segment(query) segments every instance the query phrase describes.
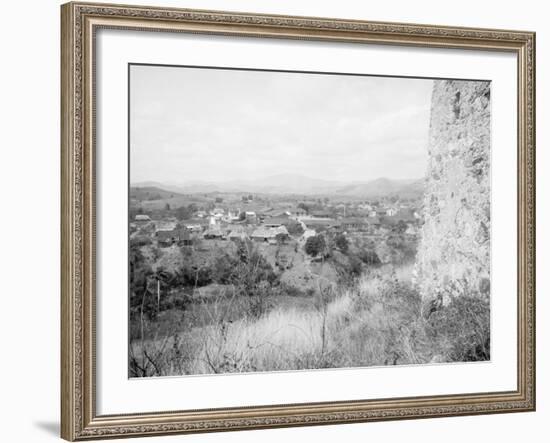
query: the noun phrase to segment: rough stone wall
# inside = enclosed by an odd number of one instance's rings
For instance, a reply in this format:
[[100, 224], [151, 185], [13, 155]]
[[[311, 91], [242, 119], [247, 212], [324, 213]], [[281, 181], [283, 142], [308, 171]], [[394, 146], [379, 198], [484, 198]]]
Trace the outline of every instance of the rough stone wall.
[[452, 297], [466, 294], [489, 297], [490, 288], [490, 82], [436, 80], [434, 84], [432, 96], [429, 141], [429, 160], [424, 201], [424, 222], [417, 258], [418, 283], [424, 300], [441, 299], [446, 305]]

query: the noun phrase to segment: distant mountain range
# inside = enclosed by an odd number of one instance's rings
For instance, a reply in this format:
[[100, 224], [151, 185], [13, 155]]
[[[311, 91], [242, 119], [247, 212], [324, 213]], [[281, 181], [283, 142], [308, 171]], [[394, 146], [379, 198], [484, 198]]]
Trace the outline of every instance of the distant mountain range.
[[266, 177], [256, 180], [236, 180], [224, 182], [203, 182], [197, 181], [178, 185], [166, 184], [158, 182], [141, 182], [132, 184], [131, 188], [153, 188], [179, 194], [214, 193], [240, 192], [244, 193], [271, 194], [322, 195], [345, 196], [384, 197], [394, 195], [410, 198], [419, 196], [423, 193], [424, 179], [399, 179], [379, 178], [371, 181], [363, 182], [344, 182], [310, 178], [305, 176], [290, 174], [281, 174]]

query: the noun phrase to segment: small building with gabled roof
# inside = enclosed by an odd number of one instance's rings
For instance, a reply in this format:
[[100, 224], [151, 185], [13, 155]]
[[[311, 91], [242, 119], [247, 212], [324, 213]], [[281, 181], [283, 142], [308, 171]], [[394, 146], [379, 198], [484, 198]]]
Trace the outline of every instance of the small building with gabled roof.
[[224, 234], [220, 228], [216, 226], [213, 226], [208, 229], [204, 232], [203, 237], [206, 239], [225, 239]]
[[232, 241], [244, 241], [249, 239], [248, 235], [242, 230], [232, 230], [228, 235], [228, 239]]
[[174, 244], [185, 245], [192, 245], [192, 239], [189, 231], [185, 227], [181, 227], [170, 231], [166, 230], [157, 231], [155, 235], [159, 246], [162, 247], [168, 247]]
[[341, 226], [343, 230], [354, 230], [358, 231], [366, 229], [370, 223], [364, 218], [358, 217], [347, 217], [340, 220]]
[[269, 227], [261, 226], [253, 231], [251, 235], [252, 240], [259, 242], [266, 242], [275, 243], [278, 241], [286, 241], [289, 237], [288, 231], [285, 226], [273, 227]]
[[288, 216], [279, 216], [277, 217], [270, 217], [265, 219], [264, 222], [264, 226], [276, 228], [280, 226], [285, 226], [290, 223], [290, 220]]

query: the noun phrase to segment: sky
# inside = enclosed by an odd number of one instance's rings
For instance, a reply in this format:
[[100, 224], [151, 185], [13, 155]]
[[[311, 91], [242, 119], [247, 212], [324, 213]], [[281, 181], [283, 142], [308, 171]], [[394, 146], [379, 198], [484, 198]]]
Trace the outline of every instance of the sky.
[[130, 171], [132, 183], [152, 181], [168, 184], [183, 184], [191, 182], [219, 182], [247, 179], [252, 180], [279, 174], [295, 174], [317, 179], [344, 181], [367, 181], [382, 177], [399, 179], [424, 177], [427, 165], [427, 147], [433, 80], [381, 77], [256, 71], [131, 65], [130, 74]]

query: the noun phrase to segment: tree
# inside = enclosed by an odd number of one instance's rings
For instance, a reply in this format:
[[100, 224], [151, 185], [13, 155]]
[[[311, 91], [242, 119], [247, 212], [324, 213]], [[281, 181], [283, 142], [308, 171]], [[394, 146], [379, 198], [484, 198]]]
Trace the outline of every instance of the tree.
[[149, 275], [153, 273], [151, 267], [148, 263], [141, 250], [141, 245], [137, 245], [132, 242], [130, 245], [130, 285], [131, 301], [133, 301], [142, 295], [141, 293], [146, 290], [146, 281]]
[[316, 256], [324, 252], [326, 248], [326, 241], [322, 235], [317, 235], [307, 238], [304, 248], [306, 253], [312, 256]]
[[335, 244], [338, 249], [341, 249], [339, 250], [344, 253], [348, 252], [349, 242], [346, 237], [342, 234], [338, 234], [335, 238]]
[[180, 220], [187, 220], [191, 218], [193, 214], [194, 210], [193, 212], [190, 204], [188, 207], [184, 206], [177, 208], [176, 213], [176, 217]]
[[248, 195], [248, 200], [252, 201], [253, 199], [253, 195], [251, 194]]
[[221, 203], [223, 202], [223, 198], [219, 197], [216, 197], [215, 200], [216, 203]]
[[134, 315], [137, 313], [143, 317], [144, 313], [150, 314], [152, 312], [147, 309], [148, 305], [146, 301], [151, 302], [148, 304], [154, 304], [151, 292], [149, 291], [148, 284], [150, 278], [154, 273], [146, 258], [141, 251], [141, 245], [131, 242], [130, 247], [130, 307], [133, 311]]
[[297, 222], [293, 222], [295, 223], [290, 223], [287, 225], [287, 229], [290, 235], [302, 235], [304, 231], [304, 230], [301, 224]]
[[394, 228], [393, 231], [399, 234], [403, 234], [407, 229], [407, 225], [405, 221], [401, 220], [399, 220], [397, 224]]
[[244, 212], [240, 212], [239, 215], [239, 221], [244, 221], [246, 218], [246, 213]]
[[167, 202], [165, 205], [165, 210], [168, 211], [171, 209], [170, 206], [169, 202], [168, 204]]
[[280, 244], [284, 244], [286, 241], [288, 237], [287, 235], [282, 233], [277, 233], [275, 237], [277, 243]]

